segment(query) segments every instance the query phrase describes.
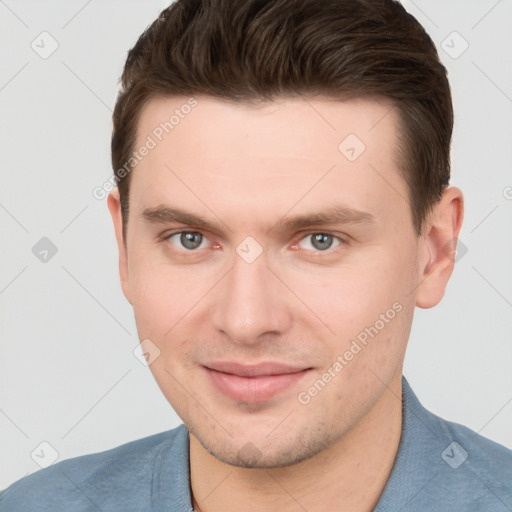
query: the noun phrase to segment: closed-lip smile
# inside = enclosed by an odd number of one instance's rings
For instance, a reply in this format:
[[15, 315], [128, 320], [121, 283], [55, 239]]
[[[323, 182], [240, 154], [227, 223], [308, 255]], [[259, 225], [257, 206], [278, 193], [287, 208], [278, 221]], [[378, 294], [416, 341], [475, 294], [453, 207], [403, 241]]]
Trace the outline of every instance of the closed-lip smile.
[[288, 388], [304, 377], [312, 368], [301, 366], [294, 366], [286, 364], [273, 362], [263, 362], [256, 364], [246, 364], [228, 361], [218, 361], [202, 364], [205, 370], [214, 386], [226, 396], [237, 401], [252, 403], [265, 402]]

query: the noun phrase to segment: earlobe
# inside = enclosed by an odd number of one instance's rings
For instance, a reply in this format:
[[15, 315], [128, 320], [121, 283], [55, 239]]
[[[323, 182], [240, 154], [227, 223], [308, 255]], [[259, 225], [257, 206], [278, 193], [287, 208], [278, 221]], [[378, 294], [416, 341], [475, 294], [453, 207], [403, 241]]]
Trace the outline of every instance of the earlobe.
[[128, 263], [127, 246], [123, 233], [123, 222], [120, 198], [118, 189], [117, 188], [108, 194], [107, 204], [112, 217], [115, 233], [119, 254], [119, 271], [121, 284], [123, 293], [128, 301], [132, 303], [130, 292]]
[[438, 304], [443, 297], [449, 279], [453, 271], [455, 259], [455, 253], [457, 242], [463, 219], [463, 196], [461, 191], [454, 187], [450, 187], [445, 190], [441, 199], [434, 207], [426, 223], [424, 231], [421, 237], [419, 250], [420, 260], [418, 280], [419, 284], [416, 290], [416, 306], [423, 308], [430, 308]]

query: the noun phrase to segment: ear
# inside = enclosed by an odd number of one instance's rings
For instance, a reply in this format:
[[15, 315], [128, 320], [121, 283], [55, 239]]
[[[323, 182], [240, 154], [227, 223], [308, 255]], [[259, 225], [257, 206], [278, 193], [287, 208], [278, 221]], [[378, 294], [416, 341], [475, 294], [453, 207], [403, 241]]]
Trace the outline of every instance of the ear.
[[120, 198], [118, 189], [116, 188], [109, 193], [107, 200], [108, 207], [112, 217], [119, 254], [119, 267], [120, 279], [123, 292], [128, 301], [132, 304], [129, 285], [129, 274], [128, 265], [127, 246], [123, 234], [123, 222]]
[[453, 271], [458, 237], [462, 225], [464, 208], [462, 191], [455, 187], [448, 187], [426, 220], [425, 225], [419, 243], [419, 260], [418, 279], [419, 285], [416, 290], [416, 306], [423, 308], [430, 308], [438, 304], [443, 298], [448, 281]]

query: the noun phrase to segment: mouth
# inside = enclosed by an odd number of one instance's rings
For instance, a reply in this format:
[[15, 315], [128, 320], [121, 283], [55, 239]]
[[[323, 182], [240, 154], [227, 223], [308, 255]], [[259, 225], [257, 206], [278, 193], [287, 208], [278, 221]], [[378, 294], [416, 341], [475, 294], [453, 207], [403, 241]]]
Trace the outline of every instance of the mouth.
[[211, 382], [215, 388], [226, 396], [237, 401], [249, 403], [259, 403], [267, 401], [291, 387], [312, 370], [312, 368], [297, 367], [271, 362], [254, 365], [248, 365], [232, 362], [215, 362], [203, 366]]

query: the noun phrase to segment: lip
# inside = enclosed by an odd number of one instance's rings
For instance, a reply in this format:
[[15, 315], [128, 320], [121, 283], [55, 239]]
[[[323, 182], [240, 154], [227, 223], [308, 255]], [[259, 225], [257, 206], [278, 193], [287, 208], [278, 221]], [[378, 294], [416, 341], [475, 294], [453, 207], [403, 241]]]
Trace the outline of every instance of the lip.
[[248, 403], [259, 403], [267, 401], [290, 387], [301, 379], [309, 372], [312, 368], [296, 367], [283, 364], [267, 362], [254, 365], [246, 365], [234, 362], [215, 362], [203, 366], [215, 388], [231, 399]]

